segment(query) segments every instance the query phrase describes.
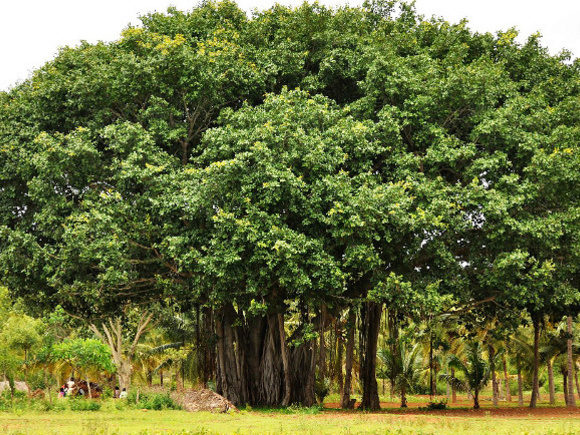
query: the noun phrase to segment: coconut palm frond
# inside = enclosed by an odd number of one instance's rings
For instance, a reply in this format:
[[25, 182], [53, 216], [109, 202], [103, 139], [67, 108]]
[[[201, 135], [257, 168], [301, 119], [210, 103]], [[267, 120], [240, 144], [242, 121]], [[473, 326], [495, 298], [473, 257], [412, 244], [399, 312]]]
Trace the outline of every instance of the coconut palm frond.
[[439, 378], [444, 381], [448, 383], [452, 386], [457, 390], [462, 391], [466, 391], [469, 389], [468, 388], [464, 382], [458, 378], [449, 374], [445, 373], [439, 375]]
[[185, 342], [181, 341], [170, 343], [169, 343], [154, 347], [147, 350], [143, 352], [145, 355], [154, 355], [162, 353], [170, 349], [177, 349], [183, 346]]

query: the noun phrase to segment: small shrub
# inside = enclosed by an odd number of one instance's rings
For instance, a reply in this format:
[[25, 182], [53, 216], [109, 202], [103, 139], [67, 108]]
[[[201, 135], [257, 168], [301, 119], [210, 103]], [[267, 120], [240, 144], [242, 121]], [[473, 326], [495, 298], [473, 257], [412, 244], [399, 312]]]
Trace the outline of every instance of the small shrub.
[[163, 394], [152, 394], [144, 401], [140, 407], [146, 409], [154, 410], [177, 409], [181, 409], [173, 400], [169, 395]]
[[[132, 406], [142, 409], [156, 410], [175, 409], [181, 409], [179, 405], [173, 401], [168, 394], [150, 393], [139, 393], [139, 400], [137, 403], [137, 395], [136, 391], [131, 391], [127, 398], [126, 403]], [[125, 402], [121, 399], [119, 399], [120, 402]]]
[[447, 400], [445, 399], [440, 401], [429, 402], [426, 407], [422, 407], [419, 409], [424, 410], [443, 410], [447, 409]]

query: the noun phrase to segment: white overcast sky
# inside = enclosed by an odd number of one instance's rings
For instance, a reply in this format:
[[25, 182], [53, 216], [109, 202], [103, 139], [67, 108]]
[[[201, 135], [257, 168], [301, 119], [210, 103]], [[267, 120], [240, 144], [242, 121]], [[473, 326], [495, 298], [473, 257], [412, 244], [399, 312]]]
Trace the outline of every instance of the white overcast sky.
[[[122, 29], [129, 24], [138, 24], [138, 15], [153, 11], [165, 11], [171, 4], [182, 10], [189, 10], [197, 4], [197, 0], [0, 0], [0, 90], [6, 90], [14, 84], [27, 78], [32, 71], [55, 56], [59, 47], [66, 45], [76, 45], [81, 40], [92, 42], [100, 40], [109, 41], [117, 39]], [[481, 32], [503, 30], [514, 26], [520, 30], [521, 39], [539, 30], [543, 37], [543, 42], [554, 54], [565, 48], [571, 51], [576, 57], [580, 55], [580, 0], [416, 0], [418, 11], [428, 16], [439, 15], [452, 22], [467, 18], [472, 29]], [[237, 0], [243, 10], [262, 9], [269, 7], [276, 2], [272, 0]], [[360, 5], [362, 0], [322, 0], [318, 2], [327, 5]], [[303, 0], [282, 0], [277, 3], [293, 5], [301, 4]]]

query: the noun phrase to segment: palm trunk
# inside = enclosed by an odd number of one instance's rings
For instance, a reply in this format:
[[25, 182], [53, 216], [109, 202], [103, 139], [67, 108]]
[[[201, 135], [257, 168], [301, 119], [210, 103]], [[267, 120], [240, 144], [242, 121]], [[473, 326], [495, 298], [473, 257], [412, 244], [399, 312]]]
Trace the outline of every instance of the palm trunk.
[[565, 370], [562, 370], [563, 382], [563, 388], [565, 403], [567, 407], [569, 398], [568, 393], [568, 389], [567, 374]]
[[550, 404], [554, 405], [556, 401], [555, 396], [554, 376], [553, 375], [553, 364], [551, 359], [548, 359], [547, 362], [549, 388]]
[[493, 406], [498, 406], [498, 389], [496, 373], [495, 368], [495, 350], [492, 345], [488, 345], [489, 360], [490, 364], [490, 369], [492, 377], [492, 390]]
[[479, 391], [480, 390], [476, 389], [474, 391], [473, 401], [474, 399], [474, 409], [478, 409], [480, 408], [479, 401]]
[[509, 379], [507, 368], [507, 362], [504, 354], [503, 359], [503, 365], [504, 377], [506, 393], [506, 400], [510, 403], [512, 399], [511, 395]]
[[568, 382], [568, 407], [576, 407], [576, 401], [574, 391], [574, 366], [573, 362], [572, 341], [573, 336], [572, 321], [572, 317], [567, 315], [567, 331], [568, 335], [567, 342], [567, 360]]
[[523, 388], [523, 384], [521, 370], [518, 363], [517, 380], [518, 378], [518, 405], [520, 406], [524, 406]]
[[532, 391], [530, 403], [530, 408], [535, 408], [537, 404], [538, 399], [539, 387], [539, 379], [538, 375], [539, 369], [539, 350], [540, 328], [540, 322], [538, 316], [534, 315], [532, 320], [533, 322], [534, 336], [533, 353], [534, 351], [533, 364], [533, 372]]
[[430, 394], [430, 400], [433, 400], [434, 393], [433, 370], [433, 343], [432, 334], [430, 331], [429, 348], [429, 372]]
[[402, 385], [401, 388], [401, 408], [407, 408], [407, 404], [406, 393], [405, 385]]

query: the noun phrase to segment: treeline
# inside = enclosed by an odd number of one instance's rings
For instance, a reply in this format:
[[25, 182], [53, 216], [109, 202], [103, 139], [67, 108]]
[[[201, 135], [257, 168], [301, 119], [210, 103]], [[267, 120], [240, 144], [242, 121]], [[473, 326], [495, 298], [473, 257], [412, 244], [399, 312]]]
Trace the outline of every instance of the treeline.
[[[569, 320], [565, 334], [569, 391], [573, 392], [572, 317], [578, 315], [580, 250], [580, 110], [580, 63], [565, 52], [551, 57], [534, 34], [520, 45], [516, 30], [481, 34], [471, 32], [464, 21], [453, 25], [439, 18], [427, 19], [406, 3], [379, 1], [357, 8], [328, 9], [316, 4], [293, 9], [280, 6], [248, 16], [232, 2], [204, 3], [187, 13], [174, 10], [142, 16], [142, 26], [126, 28], [118, 41], [65, 48], [29, 79], [0, 96], [0, 280], [34, 314], [61, 307], [109, 345], [122, 386], [129, 384], [137, 345], [151, 324], [178, 316], [194, 323], [201, 380], [215, 379], [217, 391], [236, 404], [266, 405], [313, 404], [317, 385], [332, 377], [342, 384], [342, 405], [349, 406], [354, 368], [362, 391], [361, 408], [378, 409], [377, 358], [382, 321], [388, 323], [389, 341], [395, 384], [406, 347], [399, 345], [399, 331], [413, 324], [434, 340], [434, 325], [451, 318], [467, 347], [461, 377], [446, 373], [449, 386], [471, 377], [485, 353], [494, 375], [497, 350], [488, 340], [507, 340], [521, 325], [531, 325], [532, 407], [536, 404], [539, 389], [541, 329], [544, 324]], [[434, 359], [437, 349], [432, 342], [429, 360], [431, 391], [437, 381]], [[485, 379], [477, 375], [471, 388], [474, 392]]]

